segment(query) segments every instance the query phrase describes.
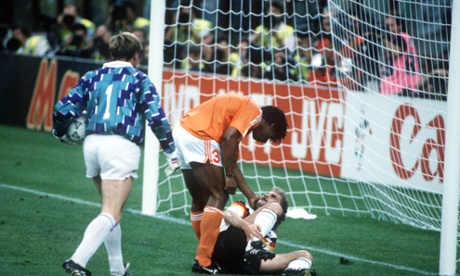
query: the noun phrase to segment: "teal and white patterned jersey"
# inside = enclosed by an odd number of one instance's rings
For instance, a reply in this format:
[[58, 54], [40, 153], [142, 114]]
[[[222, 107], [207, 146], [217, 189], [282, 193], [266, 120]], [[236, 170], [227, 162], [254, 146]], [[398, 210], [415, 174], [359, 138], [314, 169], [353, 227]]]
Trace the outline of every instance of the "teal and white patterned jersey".
[[102, 68], [87, 72], [79, 81], [77, 85], [70, 90], [69, 94], [61, 99], [54, 107], [53, 122], [55, 135], [59, 137], [65, 134], [66, 130], [72, 119], [80, 116], [85, 109], [89, 120], [86, 130], [86, 136], [92, 133], [105, 134], [116, 134], [121, 135], [138, 144], [142, 143], [144, 138], [145, 119], [159, 141], [164, 151], [169, 153], [175, 150], [175, 145], [172, 137], [170, 124], [160, 104], [160, 98], [155, 87], [146, 74], [134, 68], [130, 63], [121, 61], [114, 61], [104, 64]]

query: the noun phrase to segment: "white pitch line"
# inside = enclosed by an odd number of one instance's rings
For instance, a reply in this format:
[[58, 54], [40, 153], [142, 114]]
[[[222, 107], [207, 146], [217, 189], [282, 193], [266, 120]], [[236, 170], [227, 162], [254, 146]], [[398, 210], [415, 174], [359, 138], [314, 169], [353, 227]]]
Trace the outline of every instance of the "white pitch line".
[[[379, 265], [393, 268], [394, 269], [407, 271], [415, 273], [422, 275], [437, 275], [437, 273], [415, 269], [410, 267], [390, 264], [382, 262], [370, 260], [365, 259], [353, 256], [342, 254], [324, 249], [312, 247], [308, 247], [286, 241], [277, 241], [277, 243], [287, 246], [299, 249], [306, 249], [312, 252], [320, 252], [332, 256], [343, 257], [350, 260], [377, 265]], [[101, 206], [101, 204], [70, 197], [42, 192], [36, 190], [4, 184], [0, 184], [0, 187], [7, 189], [16, 190], [29, 193], [67, 201], [90, 206], [99, 207]], [[183, 225], [188, 225], [191, 223], [187, 220], [174, 218], [166, 216], [155, 216], [142, 214], [140, 210], [130, 208], [126, 208], [123, 210], [131, 213], [150, 217]]]

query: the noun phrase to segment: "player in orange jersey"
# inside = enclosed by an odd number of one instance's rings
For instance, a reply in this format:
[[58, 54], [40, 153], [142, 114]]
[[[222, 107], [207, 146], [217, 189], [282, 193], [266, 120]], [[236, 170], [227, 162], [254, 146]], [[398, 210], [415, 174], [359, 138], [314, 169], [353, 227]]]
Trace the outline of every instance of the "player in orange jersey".
[[213, 249], [219, 233], [219, 226], [222, 220], [224, 208], [227, 202], [229, 194], [235, 194], [237, 187], [248, 200], [252, 208], [259, 198], [249, 187], [237, 164], [239, 143], [251, 132], [254, 139], [259, 142], [265, 143], [270, 140], [275, 143], [281, 142], [286, 135], [288, 125], [284, 112], [278, 108], [273, 106], [260, 107], [248, 97], [236, 94], [223, 94], [203, 103], [187, 112], [173, 131], [173, 136], [177, 139], [176, 143], [179, 159], [182, 160], [181, 168], [185, 182], [192, 198], [191, 211], [191, 219], [192, 227], [199, 241], [196, 258], [192, 268], [192, 272], [199, 273], [214, 274], [219, 272], [219, 267], [211, 261]]

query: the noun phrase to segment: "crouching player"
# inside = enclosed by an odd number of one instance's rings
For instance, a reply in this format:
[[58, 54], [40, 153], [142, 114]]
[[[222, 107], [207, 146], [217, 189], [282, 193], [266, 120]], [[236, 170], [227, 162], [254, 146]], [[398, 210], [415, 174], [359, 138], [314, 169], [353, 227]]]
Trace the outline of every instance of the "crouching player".
[[275, 231], [280, 224], [285, 218], [288, 206], [288, 202], [285, 192], [278, 187], [274, 187], [271, 191], [264, 194], [256, 204], [257, 209], [253, 212], [247, 205], [240, 201], [236, 201], [225, 211], [221, 226], [219, 235], [213, 253], [213, 261], [217, 263], [220, 267], [220, 273], [243, 274], [248, 274], [255, 275], [259, 274], [304, 275], [316, 275], [315, 270], [311, 269], [313, 262], [313, 257], [307, 250], [301, 250], [280, 254], [273, 253], [277, 237]]

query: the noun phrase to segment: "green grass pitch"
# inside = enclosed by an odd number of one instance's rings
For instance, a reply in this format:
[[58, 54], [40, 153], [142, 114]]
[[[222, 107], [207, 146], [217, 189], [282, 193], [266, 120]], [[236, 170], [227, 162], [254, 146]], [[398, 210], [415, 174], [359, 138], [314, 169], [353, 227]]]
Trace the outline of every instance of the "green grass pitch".
[[[71, 255], [80, 241], [86, 226], [99, 211], [99, 197], [91, 181], [85, 178], [82, 151], [81, 147], [63, 145], [49, 133], [29, 130], [24, 128], [0, 125], [0, 254], [1, 258], [0, 269], [2, 275], [65, 275], [61, 267], [62, 262]], [[314, 220], [303, 220], [287, 219], [279, 229], [276, 252], [280, 253], [300, 249], [307, 249], [315, 256], [315, 267], [320, 275], [437, 275], [439, 263], [439, 244], [440, 236], [438, 232], [416, 229], [409, 226], [380, 221], [363, 216], [351, 217], [334, 214], [320, 215]], [[136, 182], [125, 208], [122, 221], [124, 260], [131, 263], [130, 273], [136, 276], [163, 275], [194, 275], [191, 270], [197, 243], [185, 212], [174, 213], [174, 217], [151, 217], [140, 214], [142, 193], [141, 179]], [[108, 264], [105, 250], [103, 245], [86, 267], [96, 275], [109, 275]]]

